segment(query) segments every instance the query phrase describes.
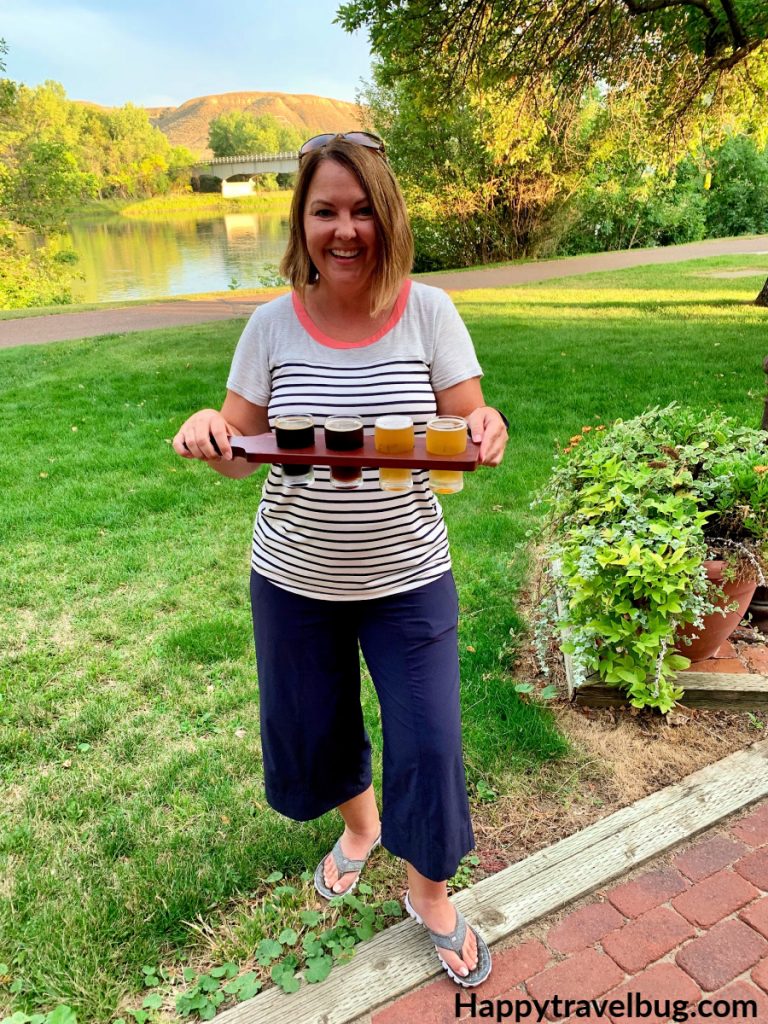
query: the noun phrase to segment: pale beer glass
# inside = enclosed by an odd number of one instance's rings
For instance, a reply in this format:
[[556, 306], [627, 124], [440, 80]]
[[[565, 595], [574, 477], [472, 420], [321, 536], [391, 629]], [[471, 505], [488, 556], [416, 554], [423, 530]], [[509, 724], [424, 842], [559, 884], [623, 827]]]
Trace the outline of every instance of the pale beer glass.
[[[468, 434], [466, 420], [457, 416], [438, 416], [427, 422], [426, 437], [426, 450], [428, 454], [441, 455], [457, 455], [466, 451]], [[429, 470], [429, 487], [435, 494], [449, 494], [461, 491], [463, 487], [463, 472], [439, 468]]]
[[[415, 443], [414, 425], [411, 417], [399, 413], [377, 417], [374, 427], [374, 442], [376, 451], [385, 454], [405, 454], [413, 451]], [[386, 491], [404, 491], [412, 488], [412, 474], [410, 469], [380, 467], [379, 472], [380, 488]]]

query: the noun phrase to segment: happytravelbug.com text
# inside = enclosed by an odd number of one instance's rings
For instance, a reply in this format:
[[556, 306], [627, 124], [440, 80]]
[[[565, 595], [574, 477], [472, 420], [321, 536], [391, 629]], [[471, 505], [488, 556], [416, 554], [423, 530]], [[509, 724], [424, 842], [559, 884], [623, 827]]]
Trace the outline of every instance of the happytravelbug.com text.
[[479, 999], [475, 993], [470, 994], [456, 993], [455, 1014], [457, 1018], [482, 1019], [519, 1024], [541, 1023], [550, 1012], [555, 1019], [575, 1018], [590, 1021], [623, 1019], [629, 1021], [642, 1021], [650, 1018], [670, 1020], [676, 1023], [694, 1020], [742, 1019], [757, 1020], [757, 1007], [754, 999], [704, 999], [694, 1007], [686, 999], [647, 998], [636, 992], [627, 992], [622, 998], [590, 999], [565, 999], [558, 996], [543, 1000], [525, 997], [514, 999]]

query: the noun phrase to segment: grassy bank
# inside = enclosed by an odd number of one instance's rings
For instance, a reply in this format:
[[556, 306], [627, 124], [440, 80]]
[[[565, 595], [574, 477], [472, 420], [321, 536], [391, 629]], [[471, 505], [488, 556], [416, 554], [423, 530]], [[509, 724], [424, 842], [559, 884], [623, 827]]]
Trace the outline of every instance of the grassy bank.
[[[2, 591], [0, 629], [7, 641], [0, 655], [0, 964], [0, 1012], [71, 1004], [81, 1024], [114, 1020], [123, 1001], [140, 1007], [146, 966], [162, 965], [175, 978], [186, 964], [233, 962], [268, 978], [269, 970], [254, 964], [253, 950], [289, 925], [301, 933], [300, 911], [317, 906], [302, 871], [315, 866], [340, 833], [336, 814], [301, 825], [281, 818], [266, 805], [262, 790], [257, 701], [247, 597], [249, 538], [263, 472], [243, 482], [229, 481], [174, 456], [167, 441], [192, 409], [220, 403], [229, 361], [243, 321], [0, 351], [0, 416], [8, 437], [22, 435], [25, 442], [0, 449]], [[461, 602], [462, 697], [467, 775], [475, 823], [493, 824], [494, 794], [516, 792], [525, 806], [546, 777], [560, 800], [587, 800], [572, 769], [558, 777], [558, 760], [566, 749], [547, 711], [522, 702], [514, 691], [514, 657], [522, 626], [514, 607], [526, 570], [523, 552], [533, 490], [547, 477], [554, 448], [580, 429], [675, 399], [705, 408], [718, 404], [752, 425], [760, 420], [767, 312], [752, 305], [757, 277], [717, 279], [712, 270], [761, 265], [765, 257], [742, 257], [625, 271], [455, 296], [485, 368], [485, 400], [505, 410], [512, 423], [505, 466], [468, 476], [463, 494], [444, 499]], [[378, 894], [396, 895], [404, 874], [401, 863], [383, 853], [365, 875]], [[363, 711], [374, 749], [374, 780], [380, 787], [381, 737], [375, 694], [366, 676]], [[280, 905], [265, 900], [275, 868], [296, 884]], [[473, 879], [468, 866], [457, 883]]]
[[293, 192], [286, 190], [262, 192], [253, 195], [235, 198], [225, 198], [215, 193], [197, 193], [175, 194], [156, 197], [127, 205], [119, 211], [124, 216], [144, 219], [161, 218], [177, 215], [182, 216], [215, 216], [232, 213], [288, 213]]

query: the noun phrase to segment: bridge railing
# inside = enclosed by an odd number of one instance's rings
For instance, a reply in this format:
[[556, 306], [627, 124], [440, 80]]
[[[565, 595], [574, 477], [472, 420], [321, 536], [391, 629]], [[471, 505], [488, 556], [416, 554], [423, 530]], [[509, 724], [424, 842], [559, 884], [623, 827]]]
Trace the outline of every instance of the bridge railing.
[[241, 155], [229, 157], [215, 157], [206, 162], [211, 165], [222, 164], [228, 164], [240, 162], [267, 162], [286, 159], [297, 160], [299, 155], [296, 150], [272, 154], [261, 154]]

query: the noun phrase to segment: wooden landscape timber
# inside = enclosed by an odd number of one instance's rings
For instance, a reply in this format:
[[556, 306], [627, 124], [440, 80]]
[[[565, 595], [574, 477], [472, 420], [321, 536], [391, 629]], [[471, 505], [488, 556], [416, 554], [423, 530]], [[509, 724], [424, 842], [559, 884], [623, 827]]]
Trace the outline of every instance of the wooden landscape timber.
[[[679, 702], [682, 706], [737, 711], [763, 710], [768, 709], [768, 675], [756, 673], [729, 673], [688, 671], [678, 674], [677, 680], [684, 689], [684, 694]], [[595, 674], [577, 689], [572, 688], [570, 696], [576, 705], [594, 707], [628, 707], [629, 703], [625, 695], [618, 688], [602, 683]]]

